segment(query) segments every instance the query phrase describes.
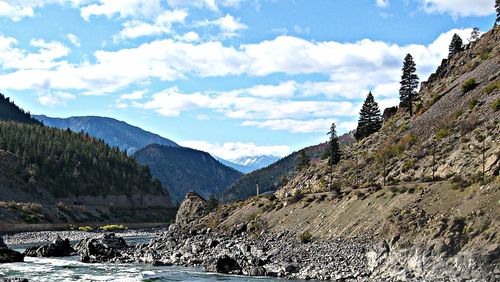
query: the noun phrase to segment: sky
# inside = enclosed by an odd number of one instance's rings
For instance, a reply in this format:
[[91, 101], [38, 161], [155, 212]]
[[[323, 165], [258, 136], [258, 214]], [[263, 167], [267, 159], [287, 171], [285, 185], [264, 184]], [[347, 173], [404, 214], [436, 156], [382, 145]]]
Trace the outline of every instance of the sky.
[[399, 104], [399, 83], [403, 58], [408, 52], [413, 55], [421, 81], [425, 81], [447, 55], [452, 35], [457, 32], [466, 43], [474, 26], [485, 32], [492, 27], [494, 20], [494, 0], [184, 0], [0, 0], [0, 91], [29, 112], [54, 117], [85, 116], [89, 115], [112, 117], [161, 135], [185, 146], [203, 150], [229, 160], [248, 155], [286, 155], [296, 150], [325, 141], [331, 123], [335, 121], [340, 135], [356, 127], [359, 110], [368, 92], [372, 91], [381, 108]]

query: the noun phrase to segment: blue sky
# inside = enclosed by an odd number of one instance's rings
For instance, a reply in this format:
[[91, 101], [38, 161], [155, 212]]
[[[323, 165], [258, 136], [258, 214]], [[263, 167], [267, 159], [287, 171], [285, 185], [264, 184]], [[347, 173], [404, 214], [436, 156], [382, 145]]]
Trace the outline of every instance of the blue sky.
[[331, 122], [336, 122], [341, 134], [356, 127], [358, 112], [367, 93], [371, 90], [382, 108], [398, 104], [398, 84], [403, 56], [409, 52], [414, 56], [421, 79], [425, 80], [447, 54], [447, 48], [453, 33], [459, 33], [466, 43], [473, 26], [487, 32], [494, 22], [494, 0], [189, 0], [0, 0], [0, 91], [31, 112], [56, 117], [93, 115], [113, 117], [154, 132], [184, 145], [204, 150], [227, 159], [233, 159], [247, 155], [273, 154], [283, 156], [295, 150], [324, 141]]

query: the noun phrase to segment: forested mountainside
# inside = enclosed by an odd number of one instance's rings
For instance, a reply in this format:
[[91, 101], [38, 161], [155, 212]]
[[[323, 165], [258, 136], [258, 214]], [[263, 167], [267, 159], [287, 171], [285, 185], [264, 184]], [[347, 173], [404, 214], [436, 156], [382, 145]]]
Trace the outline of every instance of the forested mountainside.
[[154, 144], [146, 147], [135, 153], [134, 155], [141, 164], [149, 166], [153, 175], [161, 181], [168, 190], [174, 202], [179, 203], [189, 191], [193, 190], [206, 198], [211, 194], [220, 195], [230, 185], [240, 178], [242, 174], [235, 170], [220, 163], [209, 154], [205, 152], [183, 147], [171, 147]]
[[[134, 220], [133, 212], [135, 208], [142, 210], [154, 207], [164, 211], [158, 213], [159, 216], [171, 214], [171, 202], [167, 191], [163, 189], [159, 181], [153, 178], [148, 168], [140, 165], [136, 160], [120, 150], [84, 133], [80, 133], [43, 126], [34, 121], [18, 107], [4, 99], [0, 104], [9, 103], [11, 111], [6, 115], [0, 111], [0, 116], [4, 120], [9, 120], [11, 116], [24, 116], [27, 123], [12, 121], [0, 121], [0, 201], [6, 202], [13, 201], [20, 204], [0, 205], [0, 214], [8, 222], [14, 222], [30, 218], [31, 222], [57, 221], [55, 211], [63, 207], [92, 205], [94, 210], [88, 210], [86, 214], [76, 212], [70, 216], [82, 220], [100, 221], [113, 217], [118, 220]], [[109, 208], [126, 208], [130, 210], [130, 214], [122, 217], [117, 213], [111, 216]], [[16, 208], [22, 209], [23, 205], [37, 207], [36, 211], [28, 208], [16, 215]], [[96, 211], [100, 205], [104, 206], [102, 210]]]
[[[242, 176], [240, 179], [230, 186], [223, 196], [223, 201], [233, 201], [247, 198], [255, 195], [256, 191], [256, 184], [259, 184], [260, 193], [273, 192], [286, 183], [297, 173], [296, 166], [300, 151], [291, 154], [266, 167]], [[323, 156], [327, 147], [327, 143], [317, 145], [308, 147], [303, 149], [312, 162], [318, 162]], [[344, 147], [355, 142], [355, 140], [352, 132], [339, 137], [340, 145]]]
[[29, 112], [26, 112], [15, 105], [16, 104], [7, 97], [0, 93], [0, 121], [10, 121], [8, 120], [15, 121], [24, 123], [37, 124], [41, 123], [37, 120], [32, 118]]
[[117, 147], [131, 154], [151, 144], [157, 144], [176, 147], [178, 146], [175, 142], [122, 121], [106, 117], [88, 116], [64, 118], [53, 118], [42, 115], [36, 115], [33, 117], [48, 126], [64, 129], [68, 128], [75, 132], [85, 132], [92, 136], [103, 140], [112, 147]]

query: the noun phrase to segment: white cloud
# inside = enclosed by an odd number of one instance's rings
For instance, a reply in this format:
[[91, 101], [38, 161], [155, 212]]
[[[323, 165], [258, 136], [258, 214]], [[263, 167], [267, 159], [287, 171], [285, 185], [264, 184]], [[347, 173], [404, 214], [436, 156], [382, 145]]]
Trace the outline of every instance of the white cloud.
[[32, 69], [45, 70], [52, 69], [65, 64], [67, 62], [61, 61], [57, 60], [64, 57], [70, 53], [70, 49], [59, 42], [47, 42], [41, 39], [34, 39], [30, 41], [31, 46], [39, 49], [38, 53], [28, 53], [14, 47], [18, 42], [12, 38], [0, 37], [0, 54], [3, 59], [0, 59], [0, 61], [5, 69], [18, 69], [25, 70]]
[[66, 105], [66, 102], [72, 100], [76, 98], [75, 96], [69, 93], [63, 92], [58, 92], [60, 91], [53, 93], [46, 93], [38, 97], [38, 101], [43, 105], [53, 107], [51, 106], [60, 105]]
[[182, 7], [193, 6], [199, 8], [206, 8], [215, 12], [219, 12], [219, 6], [226, 7], [236, 7], [240, 6], [241, 3], [245, 1], [246, 0], [167, 0], [167, 2], [170, 6], [175, 7]]
[[293, 97], [297, 90], [297, 86], [295, 81], [285, 81], [287, 82], [282, 82], [278, 85], [256, 85], [250, 88], [241, 90], [241, 92], [246, 92], [253, 96], [261, 97], [274, 98]]
[[279, 119], [277, 120], [253, 121], [245, 121], [241, 124], [244, 126], [256, 126], [262, 128], [267, 128], [276, 131], [280, 130], [284, 131], [288, 131], [294, 133], [304, 133], [319, 132], [323, 132], [329, 128], [331, 124], [336, 121], [333, 119], [319, 119], [305, 120], [283, 119]]
[[271, 155], [280, 156], [284, 156], [290, 153], [291, 151], [290, 147], [286, 145], [264, 146], [262, 145], [256, 145], [255, 143], [233, 142], [228, 142], [221, 144], [212, 144], [205, 141], [199, 141], [195, 140], [193, 141], [184, 141], [178, 143], [182, 146], [196, 149], [201, 150], [230, 161], [235, 160], [241, 157], [250, 156]]
[[83, 18], [88, 21], [91, 16], [105, 16], [110, 18], [117, 14], [121, 17], [149, 17], [158, 13], [158, 11], [161, 11], [161, 7], [160, 0], [149, 0], [145, 1], [141, 0], [99, 0], [98, 2], [81, 8], [81, 12], [80, 13]]
[[80, 47], [80, 42], [79, 38], [75, 35], [70, 33], [71, 34], [67, 34], [67, 37], [70, 42], [75, 46], [78, 47]]
[[384, 8], [388, 6], [389, 6], [389, 0], [376, 0], [376, 3], [378, 7]]
[[[98, 51], [94, 53], [95, 63], [71, 64], [61, 59], [71, 51], [61, 43], [32, 41], [41, 48], [38, 53], [30, 53], [17, 47], [17, 40], [7, 37], [0, 37], [0, 63], [2, 68], [12, 70], [0, 76], [0, 86], [4, 89], [45, 89], [49, 87], [59, 90], [78, 89], [94, 95], [98, 88], [98, 94], [109, 93], [134, 84], [142, 84], [155, 79], [166, 81], [181, 79], [187, 76], [216, 77], [237, 75], [264, 76], [277, 73], [290, 74], [323, 74], [329, 76], [330, 80], [304, 83], [299, 85], [289, 82], [271, 86], [267, 85], [241, 90], [237, 93], [224, 93], [231, 102], [235, 96], [246, 105], [261, 107], [259, 97], [292, 97], [294, 92], [303, 96], [324, 95], [330, 99], [348, 98], [353, 99], [364, 97], [369, 90], [377, 90], [383, 96], [397, 95], [395, 84], [399, 80], [403, 58], [409, 51], [414, 57], [421, 80], [425, 79], [448, 54], [448, 46], [453, 34], [458, 33], [464, 38], [470, 34], [471, 29], [459, 30], [455, 29], [442, 34], [430, 45], [414, 45], [400, 46], [379, 41], [363, 40], [354, 43], [324, 42], [314, 42], [290, 36], [279, 36], [274, 39], [252, 44], [243, 45], [238, 48], [226, 46], [220, 42], [188, 43], [170, 39], [156, 40], [136, 47], [114, 51]], [[244, 117], [250, 112], [235, 108], [227, 114]], [[273, 108], [281, 106], [270, 103]]]
[[34, 13], [33, 8], [31, 7], [24, 7], [20, 5], [14, 5], [10, 3], [7, 1], [0, 1], [0, 17], [5, 17], [9, 18], [13, 21], [18, 21], [20, 20], [24, 17], [32, 17]]
[[146, 91], [142, 90], [138, 90], [131, 93], [121, 95], [120, 98], [120, 99], [125, 100], [137, 100], [142, 99]]
[[184, 42], [197, 42], [200, 40], [200, 36], [195, 32], [191, 31], [181, 35], [183, 36], [177, 35], [176, 34], [175, 39]]
[[210, 21], [208, 20], [200, 21], [195, 24], [197, 26], [214, 26], [220, 29], [221, 35], [224, 38], [228, 38], [238, 36], [240, 31], [248, 28], [246, 25], [240, 22], [240, 19], [234, 18], [232, 15], [226, 14], [226, 16], [218, 18], [218, 19]]
[[148, 36], [166, 34], [173, 32], [172, 27], [174, 23], [183, 23], [188, 14], [185, 10], [167, 10], [158, 15], [153, 22], [147, 22], [140, 20], [134, 20], [128, 21], [123, 24], [123, 29], [115, 36], [115, 40], [122, 39], [132, 39], [144, 36]]
[[172, 87], [161, 92], [154, 94], [151, 100], [145, 103], [136, 103], [135, 106], [146, 109], [154, 110], [160, 114], [169, 117], [174, 117], [179, 116], [182, 112], [197, 109], [207, 109], [222, 113], [228, 118], [239, 119], [261, 119], [259, 120], [298, 118], [322, 117], [330, 117], [334, 115], [341, 116], [351, 116], [357, 114], [358, 106], [346, 101], [342, 102], [322, 101], [275, 100], [270, 97], [254, 97], [245, 95], [247, 90], [238, 90], [227, 92], [201, 93], [198, 92], [189, 94], [183, 93], [176, 87]]
[[447, 13], [455, 17], [480, 16], [485, 16], [493, 14], [495, 12], [494, 8], [495, 0], [420, 0], [424, 10], [429, 13]]

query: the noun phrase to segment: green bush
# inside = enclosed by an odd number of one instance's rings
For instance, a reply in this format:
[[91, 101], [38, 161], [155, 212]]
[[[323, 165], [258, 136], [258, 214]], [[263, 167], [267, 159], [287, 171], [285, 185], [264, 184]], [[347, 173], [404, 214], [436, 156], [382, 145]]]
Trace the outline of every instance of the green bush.
[[81, 226], [77, 228], [79, 229], [78, 230], [82, 231], [89, 232], [94, 230], [94, 228], [90, 226]]
[[298, 240], [302, 243], [308, 243], [312, 241], [312, 234], [308, 231], [306, 231], [298, 235]]
[[449, 128], [445, 127], [440, 129], [439, 129], [435, 136], [437, 140], [441, 140], [445, 138], [450, 135], [451, 132]]
[[465, 93], [466, 93], [472, 90], [477, 86], [477, 82], [476, 82], [475, 78], [470, 78], [466, 80], [465, 80], [463, 84], [462, 85], [462, 92]]
[[500, 110], [500, 98], [496, 99], [496, 100], [492, 102], [491, 107], [494, 111], [496, 111]]
[[468, 104], [468, 108], [469, 110], [473, 110], [479, 103], [480, 102], [476, 99], [471, 99], [473, 100], [470, 100]]
[[500, 80], [493, 82], [484, 87], [483, 90], [486, 94], [490, 94], [494, 91], [500, 89]]
[[124, 230], [129, 229], [125, 226], [123, 225], [119, 225], [113, 224], [111, 225], [105, 225], [98, 228], [105, 231]]

